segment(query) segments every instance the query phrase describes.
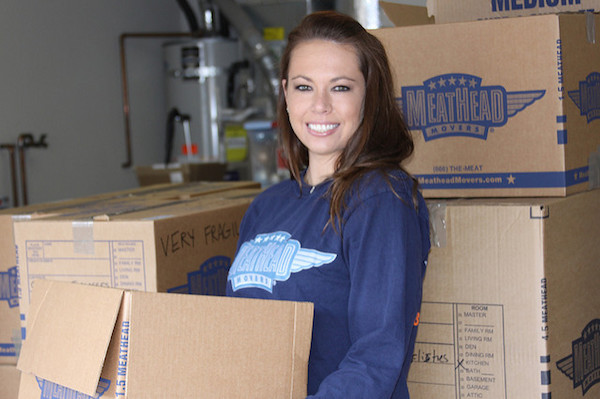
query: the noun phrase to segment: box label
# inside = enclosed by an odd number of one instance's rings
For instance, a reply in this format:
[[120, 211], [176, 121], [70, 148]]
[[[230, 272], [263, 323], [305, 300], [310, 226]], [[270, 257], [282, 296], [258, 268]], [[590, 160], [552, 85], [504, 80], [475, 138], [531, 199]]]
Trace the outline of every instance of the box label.
[[110, 385], [110, 381], [100, 377], [96, 395], [92, 396], [86, 395], [72, 389], [64, 387], [58, 384], [36, 377], [35, 377], [41, 392], [40, 399], [97, 399], [103, 396], [103, 395], [108, 389]]
[[172, 293], [225, 296], [227, 277], [231, 263], [231, 259], [226, 256], [217, 256], [210, 258], [200, 265], [199, 270], [187, 274], [188, 282], [186, 284], [168, 289], [167, 292]]
[[[505, 384], [504, 323], [502, 305], [423, 302], [418, 333], [413, 356], [413, 366], [409, 375], [408, 383], [439, 385], [440, 389], [447, 390], [448, 397], [453, 396], [457, 398], [477, 398], [486, 399], [506, 397]], [[435, 370], [436, 381], [427, 380], [429, 373], [418, 374], [418, 370]]]
[[571, 5], [577, 5], [581, 4], [581, 0], [491, 0], [491, 6], [492, 12], [497, 12], [517, 10], [527, 10], [547, 7], [552, 8]]
[[588, 124], [592, 121], [600, 118], [600, 73], [594, 72], [587, 76], [585, 80], [580, 82], [578, 90], [569, 91], [568, 94], [571, 99], [578, 107], [581, 115], [586, 117]]
[[0, 272], [0, 301], [6, 301], [11, 309], [19, 305], [18, 280], [18, 274], [17, 267], [15, 266], [10, 268], [5, 272]]
[[426, 141], [449, 137], [464, 136], [486, 140], [490, 128], [506, 125], [509, 118], [514, 116], [544, 96], [546, 91], [539, 90], [508, 92], [501, 86], [482, 86], [482, 78], [470, 74], [454, 73], [435, 76], [423, 82], [423, 86], [404, 86], [401, 90], [401, 97], [398, 101], [403, 111], [408, 125], [411, 130], [421, 130]]
[[583, 396], [596, 384], [600, 382], [600, 319], [593, 319], [582, 331], [581, 336], [572, 342], [572, 353], [556, 362], [557, 368], [566, 376], [573, 381], [573, 389], [581, 387]]
[[[25, 244], [25, 265], [30, 282], [35, 279], [48, 279], [75, 282], [110, 287], [146, 291], [144, 248], [144, 242], [140, 240], [95, 240], [89, 243], [94, 246], [92, 253], [72, 251], [78, 242], [74, 240], [28, 240]], [[31, 298], [27, 298], [28, 303]]]

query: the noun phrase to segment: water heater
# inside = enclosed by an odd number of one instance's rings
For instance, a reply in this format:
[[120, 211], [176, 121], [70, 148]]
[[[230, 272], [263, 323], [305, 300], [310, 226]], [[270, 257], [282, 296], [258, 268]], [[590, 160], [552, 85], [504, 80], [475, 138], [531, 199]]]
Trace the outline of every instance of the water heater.
[[228, 84], [233, 65], [241, 60], [241, 49], [238, 41], [221, 37], [208, 37], [163, 44], [166, 78], [166, 91], [167, 115], [175, 109], [181, 115], [185, 115], [187, 123], [177, 127], [172, 138], [173, 158], [176, 159], [181, 153], [182, 148], [189, 148], [186, 137], [190, 140], [196, 150], [195, 159], [201, 162], [225, 162], [224, 136], [222, 119], [223, 111], [227, 108]]

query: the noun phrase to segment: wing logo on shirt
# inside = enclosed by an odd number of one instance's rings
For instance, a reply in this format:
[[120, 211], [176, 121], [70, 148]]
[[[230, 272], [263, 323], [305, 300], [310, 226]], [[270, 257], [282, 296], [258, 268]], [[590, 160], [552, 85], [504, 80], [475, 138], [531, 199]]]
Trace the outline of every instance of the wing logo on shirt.
[[236, 291], [243, 288], [260, 288], [270, 292], [277, 281], [287, 281], [293, 273], [330, 263], [336, 258], [336, 254], [323, 252], [311, 249], [302, 248], [300, 242], [291, 238], [291, 234], [281, 231], [257, 235], [253, 240], [243, 243], [229, 271], [228, 279], [232, 284], [232, 289]]

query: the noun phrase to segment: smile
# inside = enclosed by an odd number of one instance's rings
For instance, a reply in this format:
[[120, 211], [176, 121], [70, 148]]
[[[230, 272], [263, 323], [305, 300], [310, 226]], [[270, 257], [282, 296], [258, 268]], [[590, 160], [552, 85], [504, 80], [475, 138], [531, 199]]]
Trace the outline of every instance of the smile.
[[316, 133], [323, 134], [328, 132], [334, 129], [340, 125], [338, 124], [320, 124], [308, 123], [308, 128]]

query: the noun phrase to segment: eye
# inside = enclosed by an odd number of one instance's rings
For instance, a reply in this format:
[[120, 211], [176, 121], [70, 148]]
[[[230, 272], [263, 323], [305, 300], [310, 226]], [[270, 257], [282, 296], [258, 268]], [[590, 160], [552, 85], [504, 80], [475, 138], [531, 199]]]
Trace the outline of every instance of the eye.
[[351, 90], [349, 86], [342, 85], [338, 85], [333, 88], [333, 91], [338, 91], [342, 92], [345, 91], [349, 91]]
[[295, 86], [295, 89], [299, 91], [307, 91], [311, 90], [310, 86], [303, 84], [299, 84]]

